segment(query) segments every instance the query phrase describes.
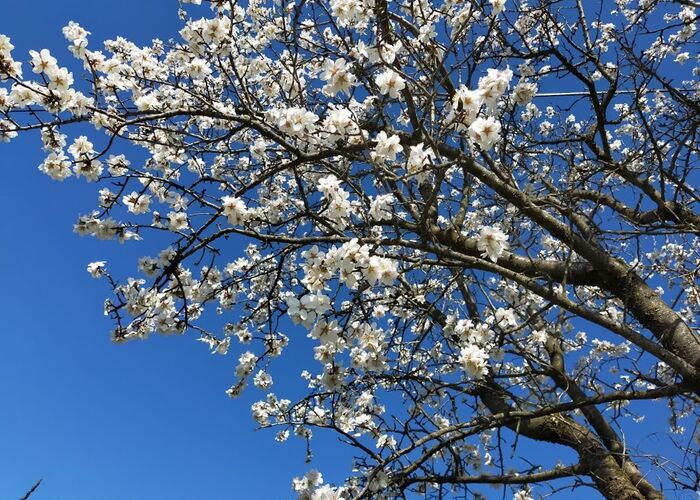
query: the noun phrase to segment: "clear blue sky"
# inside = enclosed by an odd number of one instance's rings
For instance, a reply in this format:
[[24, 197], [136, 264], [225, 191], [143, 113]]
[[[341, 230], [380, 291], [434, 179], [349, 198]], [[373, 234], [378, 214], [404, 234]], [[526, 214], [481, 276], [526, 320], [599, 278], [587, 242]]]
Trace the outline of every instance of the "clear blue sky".
[[[96, 207], [97, 187], [71, 178], [60, 185], [36, 170], [42, 159], [39, 137], [31, 136], [0, 145], [0, 207], [2, 211], [0, 255], [0, 270], [5, 282], [0, 291], [0, 500], [18, 498], [40, 477], [44, 481], [32, 500], [217, 499], [263, 499], [292, 498], [291, 477], [303, 475], [309, 468], [319, 468], [330, 480], [338, 482], [351, 468], [348, 454], [331, 436], [318, 441], [314, 461], [305, 465], [305, 443], [292, 438], [285, 445], [273, 442], [274, 431], [255, 432], [248, 406], [262, 394], [251, 389], [242, 399], [232, 401], [223, 394], [234, 379], [235, 358], [212, 356], [190, 334], [186, 337], [153, 337], [147, 341], [118, 346], [109, 342], [110, 321], [102, 315], [102, 302], [110, 294], [104, 282], [91, 279], [84, 267], [93, 260], [121, 261], [128, 272], [135, 273], [136, 257], [149, 253], [136, 244], [121, 247], [72, 234], [72, 226], [78, 216]], [[92, 32], [91, 47], [95, 49], [102, 40], [121, 35], [141, 45], [156, 37], [168, 40], [180, 27], [176, 0], [136, 0], [106, 1], [68, 0], [4, 0], [0, 32], [11, 37], [17, 59], [27, 61], [29, 49], [50, 48], [62, 64], [75, 68], [60, 30], [70, 20], [75, 20]], [[304, 365], [293, 360], [284, 376], [297, 377]], [[581, 490], [576, 498], [594, 498], [593, 490]], [[559, 498], [575, 498], [565, 492]]]

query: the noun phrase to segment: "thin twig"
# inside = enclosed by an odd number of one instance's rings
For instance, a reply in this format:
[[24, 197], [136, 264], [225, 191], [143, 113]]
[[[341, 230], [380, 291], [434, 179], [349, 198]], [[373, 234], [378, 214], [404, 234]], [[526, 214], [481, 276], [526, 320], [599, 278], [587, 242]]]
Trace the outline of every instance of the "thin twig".
[[20, 500], [27, 500], [37, 489], [41, 483], [43, 479], [39, 479], [25, 495], [20, 498]]

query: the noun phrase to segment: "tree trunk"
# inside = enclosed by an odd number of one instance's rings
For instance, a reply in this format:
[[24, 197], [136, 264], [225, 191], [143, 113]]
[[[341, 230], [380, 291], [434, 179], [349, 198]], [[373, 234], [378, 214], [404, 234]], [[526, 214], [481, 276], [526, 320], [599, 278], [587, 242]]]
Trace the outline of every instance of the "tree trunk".
[[[647, 482], [639, 483], [639, 475], [636, 467], [623, 467], [616, 461], [614, 456], [596, 437], [590, 430], [564, 415], [553, 415], [519, 420], [507, 426], [514, 432], [535, 440], [555, 443], [571, 447], [578, 453], [581, 466], [593, 480], [597, 488], [605, 498], [612, 500], [652, 500], [663, 498], [662, 494], [656, 490]], [[509, 413], [510, 407], [507, 402], [509, 398], [507, 393], [490, 379], [484, 385], [479, 394], [481, 399], [491, 412], [505, 414]], [[631, 475], [638, 480], [636, 482], [624, 470], [638, 473]]]

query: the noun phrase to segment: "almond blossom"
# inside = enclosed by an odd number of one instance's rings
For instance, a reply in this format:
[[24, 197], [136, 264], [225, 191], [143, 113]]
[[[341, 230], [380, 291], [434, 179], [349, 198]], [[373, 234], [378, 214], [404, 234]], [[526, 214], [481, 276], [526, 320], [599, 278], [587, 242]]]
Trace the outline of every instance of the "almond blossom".
[[507, 235], [498, 228], [494, 227], [482, 227], [479, 233], [477, 241], [477, 249], [482, 252], [482, 257], [487, 258], [494, 262], [496, 262], [505, 250], [509, 248]]
[[406, 88], [406, 84], [404, 78], [394, 71], [390, 69], [387, 69], [376, 77], [375, 81], [379, 89], [381, 94], [388, 95], [392, 98], [398, 98], [402, 90]]
[[372, 154], [373, 159], [381, 161], [393, 161], [396, 159], [396, 155], [402, 152], [403, 148], [400, 143], [400, 138], [396, 135], [389, 136], [385, 131], [380, 131], [376, 138], [376, 145]]
[[489, 356], [485, 350], [475, 345], [468, 345], [460, 350], [459, 360], [465, 372], [471, 377], [480, 378], [484, 377], [488, 372], [488, 362]]
[[[0, 139], [4, 148], [33, 133], [45, 156], [38, 169], [53, 179], [88, 190], [89, 206], [73, 227], [78, 235], [122, 242], [105, 248], [134, 260], [124, 265], [114, 256], [88, 264], [88, 272], [114, 293], [102, 306], [117, 344], [158, 335], [182, 335], [203, 344], [229, 367], [228, 396], [261, 391], [249, 411], [278, 443], [300, 439], [313, 461], [317, 436], [336, 431], [354, 451], [354, 460], [338, 459], [337, 485], [313, 470], [292, 482], [302, 500], [423, 497], [485, 493], [481, 480], [503, 485], [515, 499], [548, 495], [550, 479], [563, 488], [590, 485], [606, 498], [654, 498], [694, 483], [693, 454], [675, 444], [693, 442], [698, 361], [700, 220], [696, 191], [698, 62], [694, 45], [699, 27], [695, 6], [654, 0], [615, 2], [613, 13], [602, 0], [579, 3], [567, 10], [552, 2], [420, 2], [413, 4], [367, 0], [286, 3], [264, 0], [246, 3], [181, 1], [178, 31], [166, 39], [135, 43], [122, 37], [95, 43], [89, 30], [72, 21], [63, 29], [66, 63], [59, 47], [15, 54], [10, 38], [0, 34]], [[653, 405], [655, 428], [643, 427], [650, 400], [666, 402]], [[635, 436], [655, 434], [658, 450]], [[537, 444], [507, 455], [524, 438]], [[667, 452], [673, 470], [656, 466]]]
[[501, 140], [500, 131], [501, 133], [501, 126], [499, 122], [492, 117], [485, 118], [479, 117], [469, 127], [468, 131], [470, 139], [482, 149], [482, 150], [487, 151], [493, 147], [497, 143]]
[[349, 72], [346, 61], [343, 59], [337, 59], [333, 61], [329, 59], [324, 62], [322, 78], [324, 81], [328, 82], [324, 88], [324, 92], [331, 96], [341, 92], [347, 93], [355, 81], [355, 76]]
[[241, 225], [247, 221], [250, 215], [250, 213], [243, 200], [234, 196], [225, 196], [221, 198], [222, 206], [222, 213], [228, 220], [230, 224], [236, 226]]

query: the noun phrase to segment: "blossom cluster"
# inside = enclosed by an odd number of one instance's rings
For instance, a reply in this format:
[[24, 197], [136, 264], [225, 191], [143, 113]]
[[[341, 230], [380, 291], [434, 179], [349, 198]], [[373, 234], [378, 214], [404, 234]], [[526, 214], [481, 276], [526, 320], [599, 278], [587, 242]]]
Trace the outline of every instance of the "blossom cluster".
[[378, 283], [388, 286], [393, 285], [398, 276], [398, 263], [394, 260], [380, 255], [372, 255], [370, 246], [366, 244], [360, 244], [356, 238], [340, 245], [329, 248], [327, 252], [322, 251], [315, 245], [301, 254], [305, 261], [303, 266], [304, 276], [301, 282], [311, 290], [321, 290], [328, 286], [330, 280], [337, 275], [340, 282], [351, 288], [355, 288], [362, 279], [372, 286]]
[[[147, 240], [134, 277], [120, 281], [107, 272], [105, 260], [89, 263], [87, 271], [115, 289], [104, 311], [115, 320], [114, 340], [144, 339], [153, 333], [181, 334], [192, 328], [211, 353], [234, 358], [232, 398], [250, 384], [266, 392], [273, 386], [271, 363], [292, 342], [309, 347], [316, 362], [300, 368], [309, 396], [295, 404], [271, 393], [251, 407], [260, 426], [281, 426], [276, 439], [284, 442], [291, 433], [310, 441], [312, 427], [334, 427], [375, 452], [343, 487], [329, 486], [316, 471], [293, 481], [300, 498], [317, 500], [351, 498], [357, 483], [376, 496], [387, 494], [414, 452], [401, 450], [406, 437], [431, 445], [449, 435], [456, 456], [430, 460], [451, 470], [504, 467], [486, 436], [458, 438], [452, 429], [468, 415], [483, 416], [484, 404], [465, 401], [489, 377], [537, 409], [560, 391], [529, 371], [551, 363], [553, 338], [564, 356], [580, 350], [570, 368], [580, 379], [583, 390], [676, 381], [674, 367], [649, 361], [631, 362], [639, 347], [630, 342], [605, 339], [578, 324], [577, 315], [616, 334], [642, 328], [626, 302], [592, 272], [587, 258], [605, 252], [627, 276], [666, 281], [641, 295], [651, 300], [673, 290], [674, 325], [696, 325], [700, 307], [696, 198], [686, 181], [694, 172], [693, 130], [685, 129], [700, 70], [690, 48], [698, 27], [693, 6], [667, 7], [657, 23], [667, 25], [641, 52], [661, 73], [668, 64], [677, 68], [680, 90], [615, 94], [615, 89], [637, 84], [625, 71], [641, 63], [619, 51], [625, 23], [597, 20], [581, 31], [582, 20], [553, 20], [546, 6], [498, 0], [405, 6], [389, 3], [387, 22], [378, 22], [383, 7], [373, 0], [330, 0], [328, 11], [311, 4], [207, 2], [215, 13], [208, 18], [181, 14], [184, 23], [179, 39], [141, 47], [122, 38], [106, 41], [103, 50], [89, 50], [88, 31], [73, 21], [63, 31], [79, 70], [69, 71], [46, 49], [30, 52], [26, 81], [9, 38], [0, 34], [0, 141], [13, 140], [19, 131], [39, 129], [46, 157], [38, 169], [59, 182], [72, 177], [97, 184], [97, 209], [79, 218], [74, 231], [100, 239]], [[562, 84], [585, 82], [582, 100], [572, 107], [536, 99], [539, 89]], [[591, 35], [589, 55], [571, 70], [551, 54], [577, 53], [570, 44]], [[626, 0], [619, 0], [610, 16], [640, 27], [644, 16]], [[107, 135], [101, 142], [84, 127], [69, 137], [71, 123], [82, 122]], [[89, 98], [74, 80], [79, 71], [90, 73]], [[402, 405], [385, 396], [393, 390], [405, 398]], [[532, 498], [530, 489], [519, 489], [514, 498]], [[118, 150], [125, 141], [143, 151]], [[601, 360], [616, 368], [601, 374]], [[405, 435], [389, 422], [405, 422]]]

